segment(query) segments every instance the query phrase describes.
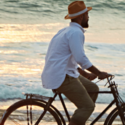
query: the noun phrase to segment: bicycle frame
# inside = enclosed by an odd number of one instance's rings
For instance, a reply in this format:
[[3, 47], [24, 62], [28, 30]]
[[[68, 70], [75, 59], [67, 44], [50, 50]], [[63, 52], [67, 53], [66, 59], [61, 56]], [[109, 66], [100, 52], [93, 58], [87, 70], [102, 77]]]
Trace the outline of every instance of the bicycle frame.
[[[118, 109], [119, 114], [123, 124], [124, 125], [125, 125], [125, 121], [123, 120], [122, 119], [124, 119], [124, 115], [121, 110], [121, 107], [120, 106], [124, 103], [122, 99], [121, 99], [119, 95], [118, 92], [117, 87], [115, 83], [116, 82], [111, 83], [112, 77], [111, 79], [107, 78], [109, 85], [109, 89], [110, 87], [111, 91], [106, 91], [92, 92], [87, 92], [90, 93], [107, 94], [112, 94], [114, 96], [114, 100], [99, 114], [92, 122], [90, 125], [92, 125], [98, 121], [104, 114], [105, 112], [111, 108], [114, 103], [116, 103], [116, 106]], [[59, 94], [58, 92], [60, 100], [64, 108], [64, 110], [69, 121], [70, 121], [70, 117], [67, 110], [62, 97], [60, 92]], [[120, 98], [120, 100], [118, 100], [119, 98]]]
[[[117, 101], [115, 97], [114, 99], [102, 112], [94, 119], [90, 125], [94, 125], [105, 113], [105, 112], [111, 108], [113, 104], [115, 104]], [[61, 95], [61, 93], [59, 93], [59, 97], [62, 104], [65, 112], [68, 119], [68, 121], [70, 121], [70, 117], [67, 110], [63, 99]], [[98, 92], [90, 92], [88, 93], [93, 93], [106, 94], [113, 94], [112, 91], [100, 91]], [[124, 125], [124, 123], [122, 124]]]
[[[92, 125], [98, 121], [102, 116], [102, 114], [103, 116], [105, 112], [116, 102], [115, 99], [101, 112], [103, 113], [101, 113], [94, 119], [90, 125]], [[64, 110], [68, 119], [68, 121], [70, 121], [70, 117], [67, 110], [64, 102], [62, 98], [61, 94], [60, 92], [59, 97], [61, 102], [64, 108]], [[97, 92], [88, 92], [91, 93], [98, 93], [103, 94], [107, 93], [108, 94], [112, 94], [112, 92], [110, 91], [101, 91]]]
[[[114, 99], [102, 112], [94, 119], [90, 125], [92, 125], [97, 122], [108, 109], [112, 107], [111, 106], [115, 103], [116, 103], [116, 106], [119, 112], [119, 114], [121, 119], [121, 121], [123, 117], [124, 120], [124, 116], [125, 115], [121, 114], [120, 109], [122, 108], [118, 108], [122, 105], [123, 101], [122, 100], [120, 97], [121, 100], [118, 100], [118, 96], [119, 96], [116, 85], [115, 83], [110, 83], [110, 80], [108, 80], [109, 84], [109, 89], [110, 87], [111, 91], [104, 91], [92, 92], [87, 92], [90, 93], [107, 94], [112, 94], [114, 97]], [[46, 112], [48, 108], [49, 108], [56, 97], [58, 95], [59, 97], [65, 112], [69, 122], [70, 122], [70, 116], [67, 110], [66, 106], [62, 97], [61, 93], [57, 92], [59, 91], [54, 90], [52, 91], [56, 94], [52, 97], [50, 97], [48, 102], [46, 102], [46, 106], [44, 111], [39, 118], [35, 124], [35, 125], [39, 125], [38, 124]], [[61, 119], [64, 125], [66, 125], [65, 120], [64, 121], [63, 117], [57, 109], [55, 107], [54, 111], [55, 110]], [[125, 125], [124, 121], [122, 121], [123, 124], [124, 125]]]

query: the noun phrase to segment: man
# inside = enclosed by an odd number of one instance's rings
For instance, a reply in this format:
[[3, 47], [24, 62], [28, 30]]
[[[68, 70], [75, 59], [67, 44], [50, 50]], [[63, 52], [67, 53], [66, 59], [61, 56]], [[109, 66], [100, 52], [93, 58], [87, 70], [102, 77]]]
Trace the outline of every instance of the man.
[[[77, 109], [74, 113], [69, 124], [70, 125], [85, 125], [85, 123], [93, 111], [95, 106], [95, 102], [97, 98], [97, 94], [88, 94], [87, 90], [88, 91], [97, 91], [99, 90], [97, 85], [91, 82], [91, 80], [95, 79], [97, 76], [100, 80], [106, 78], [110, 76], [107, 72], [102, 72], [95, 67], [89, 60], [86, 56], [83, 48], [85, 39], [84, 34], [84, 29], [82, 28], [88, 28], [88, 12], [93, 8], [91, 7], [86, 7], [83, 1], [74, 1], [68, 6], [68, 10], [69, 14], [64, 18], [67, 19], [71, 19], [71, 22], [69, 26], [59, 31], [52, 39], [49, 46], [47, 54], [45, 60], [45, 66], [42, 75], [42, 83], [44, 88], [51, 89], [55, 89], [60, 92], [64, 94], [68, 99], [76, 105]], [[86, 72], [85, 69], [89, 71], [90, 73]]]

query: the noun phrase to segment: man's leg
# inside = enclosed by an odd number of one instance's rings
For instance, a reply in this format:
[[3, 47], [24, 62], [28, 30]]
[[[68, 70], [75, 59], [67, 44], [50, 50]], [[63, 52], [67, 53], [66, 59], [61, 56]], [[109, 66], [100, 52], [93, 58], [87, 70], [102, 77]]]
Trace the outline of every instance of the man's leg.
[[84, 87], [79, 79], [80, 78], [74, 78], [67, 75], [63, 83], [57, 90], [58, 91], [62, 93], [72, 102], [76, 105], [77, 109], [73, 115], [69, 124], [70, 125], [85, 125], [85, 123], [90, 116], [93, 111], [95, 106], [94, 103], [86, 90], [85, 87]]
[[[99, 91], [99, 87], [94, 83], [87, 79], [81, 75], [80, 74], [79, 79], [88, 92], [95, 92]], [[91, 93], [93, 94], [89, 94], [94, 103], [95, 103], [96, 100], [98, 96], [98, 93]]]

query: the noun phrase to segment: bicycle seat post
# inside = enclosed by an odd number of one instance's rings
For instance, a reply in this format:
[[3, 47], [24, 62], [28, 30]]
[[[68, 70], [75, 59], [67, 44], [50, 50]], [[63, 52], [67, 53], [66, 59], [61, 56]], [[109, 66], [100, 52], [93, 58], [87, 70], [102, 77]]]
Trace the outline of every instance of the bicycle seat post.
[[65, 104], [60, 92], [56, 91], [58, 90], [53, 90], [53, 92], [58, 94], [63, 107], [65, 112], [68, 119], [68, 121], [70, 121], [70, 117]]
[[68, 119], [68, 121], [70, 121], [70, 117], [66, 107], [63, 99], [61, 95], [61, 93], [58, 94], [62, 104], [65, 112]]

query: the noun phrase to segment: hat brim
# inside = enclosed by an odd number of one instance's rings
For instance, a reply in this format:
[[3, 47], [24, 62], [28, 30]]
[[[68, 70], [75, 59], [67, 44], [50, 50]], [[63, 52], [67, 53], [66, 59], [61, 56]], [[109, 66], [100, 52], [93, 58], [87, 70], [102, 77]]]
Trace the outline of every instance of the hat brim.
[[[64, 18], [67, 19], [73, 19], [83, 14], [85, 13], [83, 13], [77, 16], [71, 17], [70, 18], [68, 13]], [[92, 10], [92, 7], [87, 7], [87, 11], [85, 12], [89, 12], [88, 11]]]

